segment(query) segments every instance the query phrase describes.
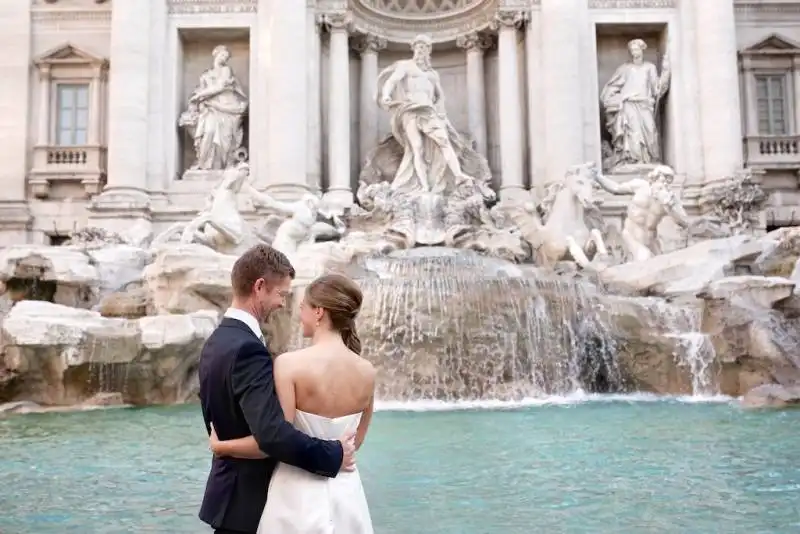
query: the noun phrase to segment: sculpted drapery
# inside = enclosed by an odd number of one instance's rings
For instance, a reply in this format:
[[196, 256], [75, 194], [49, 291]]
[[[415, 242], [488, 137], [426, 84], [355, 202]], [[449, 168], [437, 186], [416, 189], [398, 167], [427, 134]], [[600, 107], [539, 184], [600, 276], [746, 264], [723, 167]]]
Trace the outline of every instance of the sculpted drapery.
[[610, 135], [613, 152], [612, 167], [627, 164], [653, 164], [661, 162], [661, 146], [656, 118], [659, 106], [669, 86], [670, 72], [668, 53], [664, 58], [661, 77], [654, 64], [643, 60], [643, 53], [647, 46], [642, 39], [634, 39], [627, 44], [632, 60], [620, 66], [605, 85], [601, 92], [600, 99], [605, 113], [606, 127]]

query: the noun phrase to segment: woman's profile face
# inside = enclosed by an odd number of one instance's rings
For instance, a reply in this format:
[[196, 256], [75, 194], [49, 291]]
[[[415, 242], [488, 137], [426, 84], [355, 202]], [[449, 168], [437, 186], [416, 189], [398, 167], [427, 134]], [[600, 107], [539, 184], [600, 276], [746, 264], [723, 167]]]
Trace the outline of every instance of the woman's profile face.
[[321, 310], [312, 306], [304, 299], [300, 305], [300, 320], [304, 337], [312, 337], [316, 331], [321, 315]]

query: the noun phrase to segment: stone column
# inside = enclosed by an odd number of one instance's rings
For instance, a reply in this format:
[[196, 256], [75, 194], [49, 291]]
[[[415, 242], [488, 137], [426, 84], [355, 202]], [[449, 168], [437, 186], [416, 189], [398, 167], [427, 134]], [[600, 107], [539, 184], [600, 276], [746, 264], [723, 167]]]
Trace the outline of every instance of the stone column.
[[258, 133], [251, 143], [251, 150], [266, 150], [266, 159], [260, 156], [255, 177], [258, 182], [265, 185], [268, 192], [280, 199], [296, 199], [309, 190], [307, 183], [307, 142], [309, 121], [308, 74], [308, 31], [306, 3], [301, 1], [271, 0], [258, 0], [258, 13], [259, 67], [266, 70], [266, 104], [261, 108], [263, 116], [251, 116], [251, 125], [263, 123], [255, 127]]
[[94, 70], [93, 77], [90, 86], [91, 95], [90, 96], [90, 120], [88, 136], [88, 144], [91, 146], [101, 146], [100, 137], [102, 125], [101, 123], [102, 117], [102, 96], [103, 68], [97, 65]]
[[330, 51], [328, 85], [328, 130], [327, 134], [328, 150], [328, 186], [325, 197], [330, 206], [343, 209], [352, 205], [353, 197], [350, 180], [351, 155], [350, 150], [350, 90], [349, 67], [349, 47], [348, 43], [351, 18], [348, 12], [325, 14], [323, 20], [330, 34]]
[[502, 9], [495, 16], [494, 23], [498, 31], [499, 75], [498, 85], [499, 91], [501, 177], [500, 192], [500, 200], [516, 200], [525, 189], [524, 182], [522, 104], [517, 40], [518, 28], [524, 23], [525, 13], [521, 11]]
[[[793, 60], [793, 75], [792, 92], [789, 93], [789, 98], [793, 104], [794, 118], [794, 123], [793, 128], [789, 131], [794, 135], [800, 135], [800, 58], [796, 57]], [[754, 100], [754, 97], [749, 97], [750, 100]], [[753, 80], [753, 85], [755, 85], [755, 80]]]
[[319, 20], [314, 6], [310, 5], [307, 10], [308, 41], [309, 45], [307, 69], [308, 97], [308, 128], [307, 151], [307, 186], [315, 192], [320, 192], [322, 188], [321, 176], [322, 172], [322, 137], [321, 126], [322, 122], [321, 89], [321, 36]]
[[545, 147], [546, 132], [544, 128], [544, 114], [545, 106], [542, 91], [543, 75], [542, 77], [541, 21], [540, 10], [531, 10], [525, 29], [525, 48], [526, 70], [528, 138], [528, 156], [529, 172], [531, 179], [531, 188], [539, 194], [544, 193], [541, 189], [545, 175], [546, 156]]
[[148, 143], [151, 133], [148, 122], [149, 116], [149, 98], [151, 78], [150, 51], [152, 22], [160, 18], [157, 10], [166, 10], [166, 4], [158, 2], [142, 2], [138, 0], [115, 0], [111, 18], [110, 62], [113, 66], [113, 74], [109, 80], [107, 185], [101, 194], [95, 198], [90, 206], [91, 225], [107, 227], [111, 231], [125, 232], [135, 220], [150, 219], [150, 203], [147, 191]]
[[701, 2], [694, 2], [698, 71], [700, 87], [701, 117], [703, 135], [705, 182], [711, 182], [729, 177], [743, 166], [742, 132], [735, 22], [733, 0], [705, 0]]
[[746, 135], [749, 137], [754, 137], [758, 135], [757, 91], [755, 75], [754, 76], [752, 61], [750, 57], [744, 57], [742, 63], [742, 74], [744, 81], [745, 119]]
[[475, 32], [458, 37], [457, 46], [466, 50], [467, 92], [468, 114], [469, 132], [474, 138], [477, 150], [482, 156], [487, 157], [487, 132], [484, 63], [484, 52], [491, 44], [491, 39], [485, 35]]
[[584, 66], [580, 62], [580, 43], [582, 28], [578, 22], [585, 19], [580, 13], [588, 8], [586, 0], [541, 0], [540, 12], [542, 31], [542, 65], [545, 108], [544, 107], [546, 169], [544, 183], [562, 179], [569, 166], [581, 163], [583, 158], [583, 98], [581, 72]]
[[28, 142], [28, 116], [30, 97], [31, 25], [30, 2], [13, 2], [0, 2], [0, 47], [4, 52], [0, 58], [0, 71], [2, 75], [0, 86], [0, 136], [3, 141], [0, 145], [0, 184], [0, 246], [28, 243], [31, 218], [25, 201], [26, 195], [27, 154]]
[[[681, 100], [683, 104], [679, 112], [681, 128], [681, 132], [671, 132], [672, 135], [680, 135], [682, 142], [682, 151], [685, 159], [686, 186], [696, 186], [702, 184], [703, 176], [703, 156], [702, 127], [700, 115], [700, 108], [706, 104], [700, 98], [696, 57], [696, 42], [698, 32], [703, 30], [697, 27], [693, 12], [694, 6], [692, 2], [681, 2], [679, 8], [679, 19], [681, 31], [680, 43], [671, 43], [669, 39], [666, 45], [679, 44], [680, 52], [680, 60], [679, 69], [675, 69], [676, 61], [672, 59], [672, 91], [683, 91], [683, 95]], [[675, 46], [669, 53], [674, 54]], [[662, 147], [664, 141], [662, 135]]]
[[39, 92], [38, 127], [37, 140], [38, 146], [46, 146], [50, 144], [50, 115], [51, 111], [50, 107], [51, 101], [51, 70], [49, 65], [40, 65]]
[[379, 140], [378, 119], [378, 105], [375, 99], [377, 89], [378, 65], [378, 53], [387, 47], [386, 40], [373, 35], [366, 35], [358, 41], [356, 49], [361, 53], [360, 92], [360, 116], [359, 148], [360, 166], [364, 163], [368, 152], [376, 146]]

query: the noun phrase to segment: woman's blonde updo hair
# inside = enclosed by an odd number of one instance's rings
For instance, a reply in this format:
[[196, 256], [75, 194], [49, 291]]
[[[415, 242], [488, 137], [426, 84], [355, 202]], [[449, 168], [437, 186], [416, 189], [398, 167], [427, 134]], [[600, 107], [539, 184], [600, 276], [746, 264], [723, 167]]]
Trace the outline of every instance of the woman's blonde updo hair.
[[316, 279], [307, 287], [305, 298], [308, 305], [317, 308], [322, 308], [327, 312], [332, 329], [339, 332], [346, 346], [356, 354], [361, 354], [361, 342], [356, 330], [355, 321], [361, 306], [363, 298], [361, 290], [353, 280], [341, 274], [328, 274]]

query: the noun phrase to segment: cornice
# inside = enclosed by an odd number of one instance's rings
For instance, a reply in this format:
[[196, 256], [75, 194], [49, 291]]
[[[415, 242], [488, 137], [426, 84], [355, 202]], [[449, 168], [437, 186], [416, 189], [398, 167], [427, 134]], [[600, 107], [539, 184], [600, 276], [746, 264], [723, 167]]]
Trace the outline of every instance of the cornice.
[[743, 1], [735, 1], [734, 8], [736, 15], [744, 18], [753, 17], [759, 17], [770, 18], [775, 17], [779, 18], [786, 15], [796, 15], [800, 14], [800, 2], [762, 1]]
[[43, 26], [58, 26], [62, 24], [76, 24], [85, 25], [89, 27], [103, 27], [110, 26], [111, 20], [111, 11], [108, 9], [74, 9], [52, 8], [36, 8], [31, 11], [31, 20], [33, 24]]
[[191, 14], [220, 14], [243, 13], [253, 13], [257, 12], [258, 0], [168, 0], [168, 13], [182, 15]]
[[589, 9], [668, 9], [675, 8], [677, 3], [676, 0], [587, 0]]

